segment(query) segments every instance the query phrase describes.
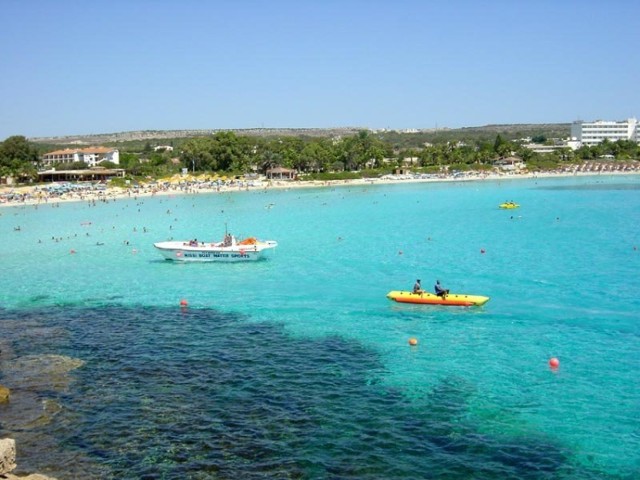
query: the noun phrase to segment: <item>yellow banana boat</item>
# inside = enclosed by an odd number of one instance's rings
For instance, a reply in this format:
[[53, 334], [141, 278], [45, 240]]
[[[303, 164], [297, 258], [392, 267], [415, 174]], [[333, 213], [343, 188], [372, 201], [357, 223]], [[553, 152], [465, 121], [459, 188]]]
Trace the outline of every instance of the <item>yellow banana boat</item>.
[[427, 304], [455, 306], [479, 306], [488, 302], [490, 298], [485, 296], [460, 294], [450, 293], [443, 297], [427, 292], [414, 294], [410, 291], [390, 291], [387, 295], [388, 298], [397, 302], [402, 303]]
[[516, 203], [512, 202], [506, 202], [499, 205], [499, 208], [506, 209], [514, 209], [519, 208], [520, 205]]

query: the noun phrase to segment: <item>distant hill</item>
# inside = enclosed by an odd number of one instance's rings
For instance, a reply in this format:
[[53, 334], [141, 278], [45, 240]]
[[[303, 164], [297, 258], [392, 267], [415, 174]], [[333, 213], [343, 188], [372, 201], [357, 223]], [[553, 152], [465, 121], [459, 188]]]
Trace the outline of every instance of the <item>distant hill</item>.
[[510, 141], [538, 136], [543, 136], [548, 139], [565, 139], [570, 136], [571, 124], [498, 124], [474, 127], [427, 129], [406, 133], [395, 131], [380, 131], [375, 134], [386, 142], [391, 143], [396, 148], [413, 148], [421, 146], [426, 143], [439, 144], [450, 142], [463, 142], [469, 144], [487, 142], [493, 143], [499, 134], [505, 141]]
[[224, 131], [231, 131], [241, 136], [278, 137], [286, 136], [301, 137], [329, 138], [337, 136], [349, 136], [354, 135], [363, 130], [367, 130], [382, 138], [390, 140], [402, 137], [406, 139], [413, 137], [422, 141], [435, 142], [457, 140], [486, 140], [495, 139], [496, 135], [500, 134], [506, 139], [513, 139], [538, 135], [543, 135], [549, 138], [567, 138], [570, 133], [570, 123], [564, 124], [518, 124], [490, 125], [474, 127], [407, 130], [371, 130], [365, 127], [307, 128], [274, 128], [228, 129], [179, 130], [150, 130], [113, 133], [29, 138], [31, 142], [50, 145], [85, 145], [112, 144], [120, 142], [145, 141], [159, 141], [173, 139], [184, 139], [215, 134]]
[[230, 131], [242, 136], [259, 136], [263, 137], [286, 136], [326, 137], [351, 135], [368, 128], [348, 127], [339, 128], [264, 128], [242, 129], [214, 129], [192, 130], [151, 130], [98, 134], [61, 136], [57, 137], [40, 137], [30, 138], [29, 141], [37, 143], [52, 144], [78, 145], [136, 141], [188, 138], [211, 135], [219, 132]]

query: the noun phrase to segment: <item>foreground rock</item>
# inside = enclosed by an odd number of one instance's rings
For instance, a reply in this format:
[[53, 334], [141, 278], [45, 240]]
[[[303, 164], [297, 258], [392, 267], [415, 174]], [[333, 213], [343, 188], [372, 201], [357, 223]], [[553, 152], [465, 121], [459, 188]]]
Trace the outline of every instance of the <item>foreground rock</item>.
[[9, 401], [10, 395], [10, 389], [2, 385], [0, 385], [0, 403], [6, 403]]
[[15, 440], [11, 439], [0, 439], [0, 478], [10, 480], [22, 480], [26, 479], [31, 480], [56, 480], [56, 479], [39, 474], [31, 474], [23, 477], [17, 476], [11, 473], [17, 467], [16, 462], [16, 449]]
[[0, 478], [2, 478], [6, 480], [57, 480], [53, 477], [49, 477], [44, 475], [38, 474], [32, 474], [22, 477], [17, 476], [12, 474], [8, 474], [8, 475], [1, 477]]
[[15, 440], [11, 439], [2, 439], [0, 442], [0, 476], [8, 473], [12, 471], [16, 468], [16, 453]]

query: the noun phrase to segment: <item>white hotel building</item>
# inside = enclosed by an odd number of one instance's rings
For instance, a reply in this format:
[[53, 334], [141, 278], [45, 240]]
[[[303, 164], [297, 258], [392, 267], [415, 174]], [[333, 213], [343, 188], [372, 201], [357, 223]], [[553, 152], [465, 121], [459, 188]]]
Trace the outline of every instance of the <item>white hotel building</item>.
[[598, 120], [593, 122], [573, 121], [571, 128], [571, 137], [584, 145], [591, 146], [595, 145], [606, 139], [612, 142], [620, 140], [632, 140], [640, 143], [640, 124], [636, 118], [630, 118], [623, 121], [606, 121]]
[[119, 150], [105, 147], [92, 147], [94, 148], [76, 149], [67, 149], [50, 152], [43, 155], [42, 160], [43, 165], [48, 166], [53, 166], [60, 163], [66, 163], [85, 162], [88, 166], [93, 167], [104, 161], [108, 161], [119, 165]]

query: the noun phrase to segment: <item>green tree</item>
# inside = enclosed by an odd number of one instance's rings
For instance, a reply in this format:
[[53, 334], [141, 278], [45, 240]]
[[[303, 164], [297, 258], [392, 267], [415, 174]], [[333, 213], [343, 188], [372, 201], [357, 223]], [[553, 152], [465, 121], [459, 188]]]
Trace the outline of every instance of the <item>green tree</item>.
[[496, 137], [494, 144], [494, 152], [500, 156], [500, 157], [504, 157], [509, 155], [512, 151], [512, 147], [509, 142], [505, 141], [499, 133]]
[[124, 152], [119, 155], [119, 163], [120, 167], [128, 170], [134, 168], [140, 164], [138, 155], [133, 153]]
[[17, 170], [24, 167], [28, 164], [34, 166], [39, 162], [39, 157], [37, 149], [30, 145], [26, 138], [23, 136], [11, 136], [4, 140], [0, 145], [0, 166], [5, 166]]
[[308, 170], [314, 172], [322, 172], [328, 170], [330, 163], [334, 161], [334, 155], [331, 146], [324, 139], [306, 144], [301, 153], [301, 156], [305, 159]]
[[271, 142], [270, 147], [274, 153], [278, 154], [280, 158], [280, 166], [288, 168], [296, 168], [301, 171], [305, 171], [307, 167], [306, 161], [302, 157], [302, 151], [304, 148], [304, 143], [301, 138], [289, 137], [283, 137]]
[[281, 164], [282, 160], [282, 156], [268, 148], [261, 152], [259, 159], [259, 167], [262, 173], [266, 173], [266, 171], [277, 166]]
[[208, 167], [212, 170], [219, 170], [228, 171], [234, 168], [242, 169], [248, 164], [248, 143], [246, 139], [242, 140], [233, 132], [217, 132], [213, 137], [210, 146], [210, 156], [211, 164], [202, 166]]
[[214, 158], [213, 152], [214, 148], [213, 143], [213, 139], [209, 137], [200, 137], [198, 138], [191, 139], [184, 143], [182, 148], [181, 161], [184, 166], [193, 171], [197, 169], [206, 169], [215, 170], [217, 165]]

